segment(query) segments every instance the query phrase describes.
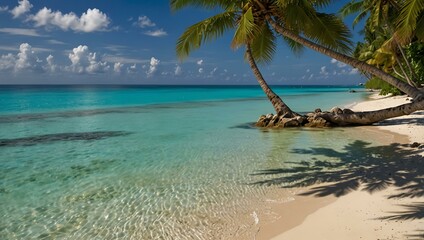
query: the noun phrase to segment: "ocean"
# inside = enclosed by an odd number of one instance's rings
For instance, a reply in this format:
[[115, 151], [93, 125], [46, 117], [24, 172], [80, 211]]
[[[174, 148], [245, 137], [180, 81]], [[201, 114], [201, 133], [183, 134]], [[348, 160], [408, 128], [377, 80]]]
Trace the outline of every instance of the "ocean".
[[[315, 148], [326, 148], [343, 153], [348, 145], [367, 136], [367, 141], [378, 145], [378, 138], [373, 139], [373, 132], [359, 134], [357, 128], [267, 130], [255, 128], [252, 124], [263, 114], [270, 113], [274, 110], [258, 86], [0, 86], [0, 216], [0, 239], [234, 239], [254, 236], [256, 222], [269, 222], [279, 218], [270, 209], [270, 204], [283, 203], [292, 200], [293, 192], [282, 187], [293, 183], [256, 184], [273, 176], [256, 175], [257, 171], [291, 166], [296, 163], [321, 160], [306, 151]], [[369, 94], [359, 87], [355, 93], [348, 93], [354, 87], [278, 86], [273, 88], [294, 111], [305, 112], [320, 108], [324, 110], [336, 106], [343, 107], [366, 99]], [[334, 156], [324, 160], [338, 161]]]

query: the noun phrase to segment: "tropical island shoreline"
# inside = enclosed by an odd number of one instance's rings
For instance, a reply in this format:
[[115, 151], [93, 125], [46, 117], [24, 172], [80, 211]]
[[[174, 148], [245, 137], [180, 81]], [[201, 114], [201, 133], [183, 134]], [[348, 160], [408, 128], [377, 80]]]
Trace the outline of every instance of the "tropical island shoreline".
[[[278, 240], [291, 239], [382, 239], [424, 239], [424, 220], [422, 216], [424, 212], [424, 195], [423, 168], [424, 144], [423, 140], [424, 132], [424, 111], [418, 111], [411, 114], [386, 120], [373, 126], [360, 127], [369, 130], [390, 133], [394, 136], [391, 140], [392, 144], [400, 152], [395, 152], [389, 162], [398, 157], [397, 164], [405, 165], [404, 169], [382, 164], [370, 172], [364, 172], [371, 175], [353, 183], [349, 179], [344, 183], [325, 182], [297, 189], [294, 197], [295, 201], [277, 205], [272, 209], [282, 217], [277, 221], [260, 226], [255, 239], [274, 239]], [[370, 99], [350, 106], [355, 111], [368, 111], [400, 105], [411, 100], [405, 96], [383, 97], [376, 93], [371, 95]], [[406, 178], [404, 185], [398, 186], [400, 181], [393, 178], [402, 177], [402, 172], [408, 171], [413, 174], [405, 174]], [[394, 175], [381, 178], [381, 174]], [[369, 185], [373, 184], [377, 185], [370, 189]], [[340, 185], [346, 189], [336, 189]], [[353, 184], [352, 186], [343, 186], [343, 184]], [[405, 159], [399, 158], [405, 154]], [[358, 186], [354, 184], [361, 182]]]

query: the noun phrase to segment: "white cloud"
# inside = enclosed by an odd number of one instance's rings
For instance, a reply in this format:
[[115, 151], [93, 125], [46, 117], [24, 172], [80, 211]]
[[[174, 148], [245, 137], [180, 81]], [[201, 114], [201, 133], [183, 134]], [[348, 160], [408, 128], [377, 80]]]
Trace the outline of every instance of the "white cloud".
[[7, 6], [0, 6], [0, 12], [3, 12], [8, 11], [9, 7]]
[[310, 69], [307, 69], [306, 72], [309, 73], [310, 71]]
[[9, 46], [0, 46], [0, 50], [9, 51], [16, 51], [19, 49], [17, 47]]
[[308, 79], [309, 80], [311, 80], [314, 76], [314, 74], [311, 74]]
[[115, 63], [119, 62], [125, 64], [143, 63], [147, 63], [150, 61], [148, 60], [143, 60], [132, 58], [123, 57], [119, 56], [108, 55], [104, 55], [103, 57], [102, 55], [102, 60], [105, 61]]
[[214, 75], [215, 73], [218, 69], [218, 67], [215, 67], [210, 73], [210, 75]]
[[14, 7], [10, 12], [13, 16], [13, 18], [17, 18], [22, 15], [30, 11], [30, 9], [34, 6], [27, 0], [19, 0], [18, 2], [18, 6]]
[[143, 34], [154, 37], [162, 37], [167, 35], [167, 31], [166, 33], [163, 29], [157, 29], [159, 30], [147, 31]]
[[150, 65], [148, 71], [146, 72], [148, 77], [154, 76], [153, 75], [157, 70], [158, 65], [160, 64], [160, 60], [156, 59], [157, 58], [152, 57], [150, 61]]
[[90, 53], [88, 47], [84, 45], [84, 46], [80, 45], [72, 50], [72, 51], [68, 56], [72, 63], [68, 68], [70, 71], [78, 73], [99, 73], [108, 71], [110, 67], [107, 63], [107, 62], [98, 61], [96, 53]]
[[333, 58], [332, 60], [331, 58], [331, 63], [334, 64], [336, 64], [339, 68], [343, 68], [347, 66], [348, 65], [344, 63], [337, 60]]
[[110, 21], [106, 14], [95, 8], [93, 9], [89, 9], [79, 17], [74, 13], [72, 12], [64, 14], [59, 11], [52, 12], [54, 11], [45, 7], [36, 14], [30, 17], [30, 21], [31, 20], [35, 22], [35, 26], [40, 27], [58, 27], [64, 31], [71, 30], [78, 32], [88, 32], [101, 31], [106, 29], [109, 25]]
[[116, 62], [114, 65], [114, 72], [119, 73], [121, 73], [122, 67], [123, 69], [124, 64], [120, 63], [121, 62]]
[[12, 35], [17, 35], [30, 36], [39, 37], [42, 35], [40, 35], [36, 32], [37, 31], [33, 29], [15, 28], [0, 28], [0, 32]]
[[320, 74], [325, 76], [329, 75], [329, 74], [326, 69], [326, 66], [322, 66], [321, 69]]
[[198, 71], [199, 73], [203, 73], [204, 71], [204, 69], [203, 68], [199, 68]]
[[34, 69], [39, 61], [37, 57], [35, 56], [35, 52], [33, 51], [32, 46], [27, 43], [23, 43], [22, 45], [21, 43], [19, 50], [20, 52], [18, 53], [16, 62], [15, 66], [15, 70], [18, 71], [24, 69]]
[[349, 76], [350, 75], [358, 74], [359, 72], [359, 70], [355, 68], [352, 68], [351, 71], [348, 72]]
[[51, 39], [51, 40], [46, 41], [51, 44], [62, 45], [66, 44], [65, 43], [60, 41]]
[[136, 23], [139, 27], [144, 28], [148, 27], [152, 27], [156, 26], [156, 24], [150, 20], [147, 16], [140, 16], [139, 15], [138, 20]]
[[49, 72], [56, 72], [57, 66], [58, 65], [54, 64], [54, 57], [51, 55], [49, 55], [46, 59], [47, 64], [44, 67], [45, 70]]
[[136, 73], [137, 71], [137, 66], [138, 65], [135, 64], [131, 65], [131, 66], [127, 68], [127, 73]]
[[16, 60], [15, 56], [12, 54], [10, 53], [6, 55], [2, 55], [0, 58], [0, 70], [9, 70], [14, 69]]
[[19, 52], [15, 55], [10, 53], [1, 56], [0, 61], [0, 70], [14, 70], [15, 72], [28, 71], [38, 70], [42, 70], [41, 65], [42, 61], [37, 57], [32, 46], [27, 43], [22, 43], [19, 48]]
[[178, 76], [182, 74], [182, 70], [181, 66], [177, 65], [176, 66], [174, 70], [174, 75]]
[[199, 66], [203, 64], [203, 59], [198, 60], [197, 63], [196, 61], [197, 65], [199, 65]]

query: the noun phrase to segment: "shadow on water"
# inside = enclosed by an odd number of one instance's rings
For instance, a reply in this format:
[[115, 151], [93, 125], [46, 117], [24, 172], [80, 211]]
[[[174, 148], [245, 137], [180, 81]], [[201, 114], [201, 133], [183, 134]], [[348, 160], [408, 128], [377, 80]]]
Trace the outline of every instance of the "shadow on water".
[[53, 134], [39, 135], [28, 137], [19, 138], [11, 139], [0, 139], [0, 147], [6, 147], [27, 146], [31, 146], [41, 144], [46, 144], [64, 141], [84, 141], [82, 140], [88, 141], [99, 140], [112, 137], [125, 136], [132, 133], [121, 131], [97, 131], [95, 132], [91, 132], [69, 133], [59, 133]]
[[[328, 148], [292, 149], [291, 153], [311, 156], [311, 161], [289, 162], [290, 167], [275, 168], [258, 171], [252, 175], [262, 179], [253, 183], [259, 185], [277, 185], [285, 188], [307, 186], [319, 183], [327, 183], [323, 186], [314, 187], [302, 194], [320, 197], [331, 195], [339, 197], [360, 189], [372, 193], [394, 186], [398, 190], [387, 198], [411, 198], [424, 197], [424, 159], [420, 154], [424, 150], [396, 143], [383, 146], [374, 146], [364, 141], [357, 140], [348, 144], [340, 151]], [[391, 221], [420, 219], [424, 219], [424, 202], [417, 202], [409, 205], [401, 205], [404, 211], [392, 212], [381, 220]], [[417, 233], [410, 236], [421, 240], [424, 232], [417, 229]]]

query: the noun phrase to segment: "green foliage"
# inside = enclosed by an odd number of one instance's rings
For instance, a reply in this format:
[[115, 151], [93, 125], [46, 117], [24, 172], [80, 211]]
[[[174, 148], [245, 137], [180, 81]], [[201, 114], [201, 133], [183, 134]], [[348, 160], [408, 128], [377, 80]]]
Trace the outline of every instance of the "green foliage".
[[417, 83], [422, 84], [424, 84], [424, 43], [415, 42], [415, 43], [409, 45], [406, 49], [406, 53], [407, 57], [411, 64], [416, 74], [417, 79], [415, 79]]
[[271, 62], [276, 50], [276, 38], [266, 22], [265, 24], [265, 21], [255, 34], [256, 37], [253, 40], [251, 45], [252, 51], [252, 55], [257, 62], [260, 63], [267, 63]]
[[226, 9], [230, 9], [239, 4], [241, 4], [246, 1], [236, 0], [230, 0], [232, 1], [224, 0], [170, 0], [170, 5], [172, 10], [175, 11], [182, 9], [189, 6], [193, 6], [208, 9], [221, 8]]
[[232, 48], [236, 48], [250, 42], [253, 37], [252, 34], [255, 30], [256, 25], [255, 24], [252, 9], [250, 6], [240, 17], [238, 21], [237, 27], [232, 43]]
[[234, 12], [228, 11], [209, 18], [197, 23], [186, 29], [186, 30], [179, 38], [177, 42], [176, 50], [178, 55], [180, 59], [184, 59], [189, 55], [191, 51], [200, 47], [202, 43], [211, 41], [223, 35], [225, 31], [234, 28], [236, 13]]
[[365, 87], [369, 89], [380, 89], [380, 95], [385, 95], [389, 94], [396, 95], [401, 95], [402, 93], [396, 88], [392, 86], [386, 82], [374, 77], [374, 78], [369, 79], [365, 84]]
[[[423, 32], [424, 24], [423, 16], [424, 8], [424, 0], [406, 0], [402, 6], [401, 13], [398, 18], [397, 29], [397, 37], [405, 42], [411, 38], [413, 34], [416, 29], [420, 31], [418, 36], [422, 36]], [[420, 38], [423, 42], [424, 38]]]

